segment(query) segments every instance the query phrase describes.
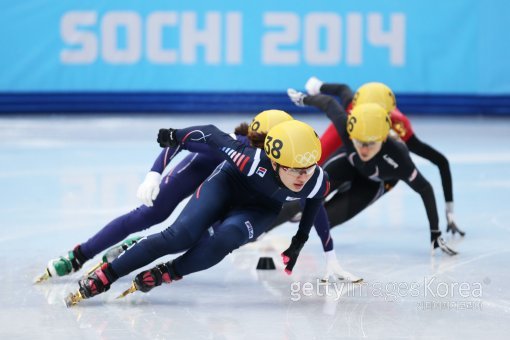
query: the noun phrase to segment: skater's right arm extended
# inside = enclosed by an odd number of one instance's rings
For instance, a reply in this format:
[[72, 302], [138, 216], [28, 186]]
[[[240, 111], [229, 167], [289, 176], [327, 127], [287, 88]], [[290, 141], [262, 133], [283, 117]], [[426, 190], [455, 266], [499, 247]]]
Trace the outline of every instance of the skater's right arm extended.
[[172, 128], [168, 129], [160, 129], [158, 136], [158, 142], [161, 147], [175, 147], [179, 145], [186, 149], [191, 149], [196, 150], [200, 148], [208, 148], [209, 152], [219, 152], [225, 160], [234, 165], [242, 172], [248, 171], [249, 167], [246, 166], [250, 161], [260, 156], [261, 149], [258, 149], [248, 146], [243, 142], [222, 131], [213, 125], [205, 125], [201, 126], [194, 126], [177, 130]]
[[350, 139], [347, 130], [347, 114], [343, 107], [333, 97], [321, 94], [315, 95], [306, 95], [300, 92], [298, 92], [292, 89], [288, 89], [287, 94], [294, 103], [299, 106], [313, 106], [326, 113], [329, 119], [331, 120], [344, 144], [350, 143]]
[[327, 83], [323, 83], [320, 89], [320, 93], [328, 95], [332, 95], [337, 96], [340, 101], [341, 105], [347, 110], [351, 105], [354, 95], [352, 90], [347, 84]]

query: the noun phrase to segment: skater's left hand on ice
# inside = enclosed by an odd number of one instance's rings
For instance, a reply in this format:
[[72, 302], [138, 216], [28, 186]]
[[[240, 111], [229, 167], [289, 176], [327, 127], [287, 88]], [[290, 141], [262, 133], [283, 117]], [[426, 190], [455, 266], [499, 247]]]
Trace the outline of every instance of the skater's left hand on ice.
[[465, 236], [465, 232], [457, 227], [457, 225], [454, 218], [454, 214], [452, 213], [447, 213], [447, 233], [450, 232], [454, 235], [458, 232], [461, 237]]
[[450, 202], [446, 202], [446, 210], [447, 228], [446, 233], [451, 232], [453, 236], [455, 233], [459, 233], [461, 236], [465, 236], [465, 232], [458, 228], [456, 222], [455, 223], [454, 208], [454, 202], [452, 201]]
[[288, 249], [284, 251], [281, 255], [283, 260], [283, 262], [286, 266], [284, 271], [289, 275], [291, 275], [294, 265], [295, 265], [300, 252], [307, 240], [309, 236], [297, 233], [292, 239], [291, 244]]
[[454, 235], [457, 233], [461, 236], [463, 237], [465, 236], [465, 232], [458, 228], [455, 222], [453, 221], [454, 222], [448, 223], [447, 228], [447, 233], [450, 232]]
[[158, 135], [157, 141], [161, 147], [175, 147], [179, 144], [176, 138], [176, 129], [168, 128], [170, 129], [160, 129]]
[[153, 207], [153, 202], [157, 197], [160, 191], [159, 187], [161, 180], [161, 174], [155, 171], [151, 171], [146, 175], [145, 179], [139, 187], [137, 191], [137, 197], [142, 203], [148, 207]]
[[445, 253], [451, 256], [459, 254], [456, 251], [449, 247], [441, 236], [441, 234], [438, 230], [437, 232], [432, 232], [431, 235], [431, 241], [432, 251], [433, 251], [438, 248], [439, 248]]

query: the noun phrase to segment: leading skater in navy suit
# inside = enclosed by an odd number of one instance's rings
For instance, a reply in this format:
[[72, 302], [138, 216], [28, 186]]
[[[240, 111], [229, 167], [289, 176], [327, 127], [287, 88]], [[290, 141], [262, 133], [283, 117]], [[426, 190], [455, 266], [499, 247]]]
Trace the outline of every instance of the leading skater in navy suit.
[[[280, 211], [283, 203], [304, 198], [303, 214], [298, 229], [289, 246], [282, 254], [286, 272], [290, 274], [304, 245], [323, 200], [329, 189], [327, 176], [317, 163], [321, 155], [320, 141], [314, 130], [303, 122], [292, 120], [277, 125], [270, 130], [265, 138], [264, 151], [241, 143], [212, 125], [191, 127], [183, 129], [161, 129], [157, 140], [162, 147], [191, 147], [197, 144], [206, 144], [214, 152], [222, 155], [226, 161], [221, 164], [196, 191], [173, 225], [160, 233], [151, 235], [139, 241], [111, 263], [106, 263], [79, 283], [79, 295], [83, 298], [89, 298], [109, 289], [113, 282], [135, 270], [146, 265], [163, 256], [185, 251], [182, 255], [173, 260], [139, 273], [133, 281], [137, 289], [145, 292], [164, 282], [169, 283], [192, 273], [210, 268], [219, 262], [229, 253], [251, 240], [255, 239], [270, 226]], [[203, 242], [198, 242], [204, 231], [216, 221], [221, 221], [212, 237]]]

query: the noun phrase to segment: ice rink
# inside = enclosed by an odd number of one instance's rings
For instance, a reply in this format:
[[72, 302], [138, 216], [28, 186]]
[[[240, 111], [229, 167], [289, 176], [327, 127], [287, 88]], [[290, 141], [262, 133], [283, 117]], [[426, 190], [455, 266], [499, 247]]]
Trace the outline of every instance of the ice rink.
[[[188, 276], [178, 282], [157, 288], [147, 294], [138, 292], [118, 301], [114, 298], [128, 287], [136, 272], [117, 281], [108, 292], [68, 309], [63, 302], [64, 295], [78, 288], [77, 281], [83, 272], [34, 286], [32, 279], [44, 271], [47, 262], [86, 240], [112, 219], [137, 207], [136, 190], [161, 149], [155, 141], [158, 129], [212, 123], [229, 132], [240, 122], [252, 119], [249, 115], [205, 116], [158, 116], [0, 118], [0, 269], [0, 339], [314, 339], [375, 337], [380, 338], [507, 338], [510, 333], [510, 269], [510, 120], [493, 118], [411, 117], [416, 135], [449, 157], [452, 171], [457, 224], [468, 233], [465, 238], [447, 238], [460, 254], [454, 257], [430, 254], [428, 223], [421, 198], [402, 182], [394, 190], [352, 220], [332, 230], [337, 255], [345, 269], [363, 277], [365, 282], [357, 285], [331, 284], [327, 286], [317, 281], [324, 269], [322, 246], [313, 230], [291, 277], [283, 272], [279, 253], [286, 249], [298, 225], [288, 223], [265, 236], [262, 240], [239, 249], [211, 269]], [[444, 200], [437, 167], [416, 157], [419, 168], [434, 186], [443, 233], [445, 228]], [[295, 117], [310, 123], [321, 134], [329, 122], [321, 113]], [[278, 268], [272, 271], [256, 271], [259, 256], [272, 256]], [[177, 215], [177, 210], [168, 221], [143, 233], [150, 234], [166, 228]], [[84, 266], [89, 267], [96, 263], [97, 258]]]

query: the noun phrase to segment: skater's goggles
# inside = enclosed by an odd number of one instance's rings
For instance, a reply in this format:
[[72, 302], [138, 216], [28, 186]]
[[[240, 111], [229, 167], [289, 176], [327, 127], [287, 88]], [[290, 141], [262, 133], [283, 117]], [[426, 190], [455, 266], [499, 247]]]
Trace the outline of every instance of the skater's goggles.
[[289, 175], [295, 177], [297, 177], [301, 175], [309, 175], [313, 174], [315, 170], [317, 165], [315, 164], [314, 164], [309, 167], [305, 168], [292, 168], [288, 167], [280, 166], [281, 169]]
[[354, 145], [359, 148], [365, 147], [366, 148], [372, 149], [381, 144], [381, 142], [377, 141], [367, 142], [363, 142], [356, 139], [352, 139]]

